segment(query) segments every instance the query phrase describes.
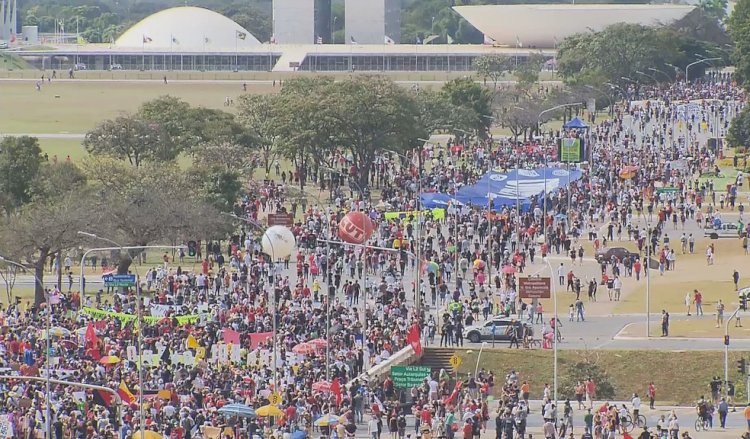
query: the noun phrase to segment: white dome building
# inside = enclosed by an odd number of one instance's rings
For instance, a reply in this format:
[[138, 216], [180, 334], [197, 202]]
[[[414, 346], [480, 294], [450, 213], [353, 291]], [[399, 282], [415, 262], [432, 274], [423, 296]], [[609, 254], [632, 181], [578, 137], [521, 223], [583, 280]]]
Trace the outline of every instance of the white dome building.
[[261, 44], [250, 32], [232, 20], [216, 12], [203, 8], [187, 6], [172, 8], [160, 11], [149, 16], [134, 25], [119, 37], [115, 42], [115, 47], [126, 48], [142, 48], [154, 50], [196, 51], [225, 51], [257, 46]]

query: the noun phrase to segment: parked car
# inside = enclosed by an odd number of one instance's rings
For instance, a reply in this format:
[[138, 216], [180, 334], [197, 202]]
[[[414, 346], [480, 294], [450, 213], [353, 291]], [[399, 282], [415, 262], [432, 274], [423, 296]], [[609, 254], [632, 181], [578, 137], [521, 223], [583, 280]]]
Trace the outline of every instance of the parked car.
[[621, 247], [607, 247], [598, 249], [596, 253], [596, 257], [597, 261], [602, 262], [603, 260], [610, 261], [613, 255], [620, 260], [624, 260], [625, 258], [630, 257], [631, 253], [628, 249]]
[[8, 49], [9, 47], [8, 41], [0, 40], [0, 49]]
[[738, 299], [742, 301], [743, 297], [748, 299], [749, 301], [750, 299], [750, 287], [743, 287], [738, 290]]
[[735, 223], [722, 223], [715, 226], [704, 229], [704, 236], [711, 239], [726, 238], [739, 238], [739, 226]]
[[[510, 336], [505, 333], [511, 325], [519, 327], [527, 324], [526, 323], [515, 319], [503, 316], [497, 316], [481, 325], [475, 325], [469, 326], [464, 329], [464, 338], [471, 342], [476, 343], [486, 340], [493, 340], [493, 335], [495, 340], [509, 340]], [[529, 325], [528, 329], [529, 335], [533, 335], [533, 330]]]

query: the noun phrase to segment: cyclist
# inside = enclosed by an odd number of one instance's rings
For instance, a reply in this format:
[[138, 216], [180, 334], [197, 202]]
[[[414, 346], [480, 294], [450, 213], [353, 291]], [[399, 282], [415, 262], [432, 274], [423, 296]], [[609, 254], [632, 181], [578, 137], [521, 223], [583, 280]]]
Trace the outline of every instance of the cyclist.
[[703, 395], [702, 395], [698, 401], [696, 405], [696, 408], [698, 416], [702, 423], [705, 423], [707, 418], [708, 404]]
[[637, 393], [634, 393], [631, 399], [631, 402], [633, 406], [633, 420], [637, 425], [640, 408], [641, 402], [641, 400]]

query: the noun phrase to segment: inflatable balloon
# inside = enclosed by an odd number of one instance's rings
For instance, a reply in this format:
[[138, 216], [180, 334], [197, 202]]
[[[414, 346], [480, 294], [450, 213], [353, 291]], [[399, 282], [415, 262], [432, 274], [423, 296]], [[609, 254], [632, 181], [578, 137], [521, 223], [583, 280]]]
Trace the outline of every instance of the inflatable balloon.
[[296, 244], [295, 238], [291, 230], [284, 226], [275, 225], [268, 228], [262, 236], [262, 246], [263, 252], [269, 255], [273, 261], [286, 258], [290, 256]]
[[369, 217], [364, 212], [355, 211], [347, 214], [339, 223], [339, 237], [345, 242], [353, 244], [363, 244], [369, 239], [373, 232], [374, 226]]

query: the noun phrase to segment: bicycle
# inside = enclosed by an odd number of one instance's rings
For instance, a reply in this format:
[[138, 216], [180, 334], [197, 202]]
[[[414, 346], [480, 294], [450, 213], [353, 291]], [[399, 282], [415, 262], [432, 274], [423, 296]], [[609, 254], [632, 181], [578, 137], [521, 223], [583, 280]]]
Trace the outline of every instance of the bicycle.
[[630, 432], [636, 427], [640, 428], [644, 428], [647, 426], [646, 419], [644, 415], [640, 414], [637, 417], [634, 422], [632, 414], [628, 414], [627, 416], [621, 419], [621, 423], [626, 432]]
[[529, 338], [526, 343], [526, 347], [529, 349], [541, 349], [542, 347], [542, 341], [539, 339], [533, 338]]
[[709, 430], [709, 423], [707, 419], [706, 418], [702, 418], [699, 416], [695, 421], [694, 427], [696, 432], [705, 431]]

